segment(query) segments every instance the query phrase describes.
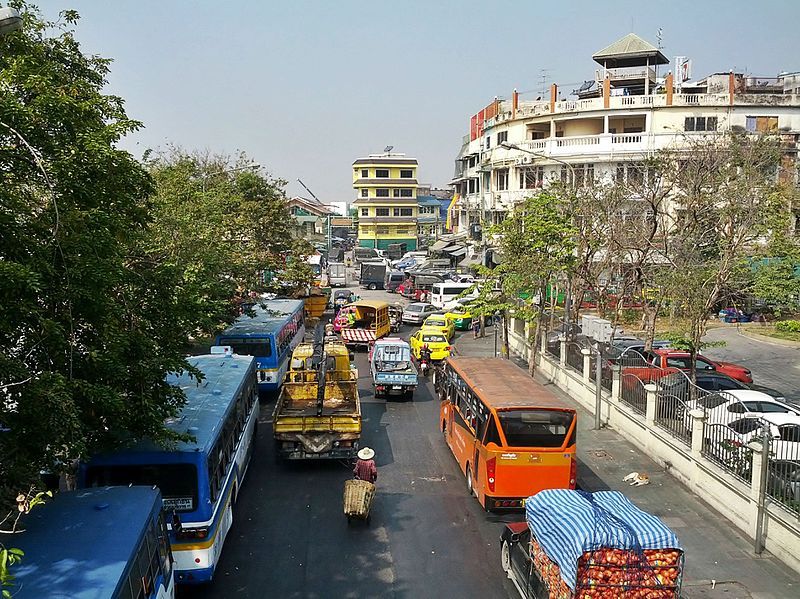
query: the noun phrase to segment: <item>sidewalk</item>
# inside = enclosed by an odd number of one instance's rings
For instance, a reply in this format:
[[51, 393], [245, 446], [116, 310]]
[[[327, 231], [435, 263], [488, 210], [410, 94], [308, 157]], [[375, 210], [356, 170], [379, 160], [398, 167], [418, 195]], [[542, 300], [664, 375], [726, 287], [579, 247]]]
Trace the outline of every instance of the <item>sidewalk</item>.
[[[579, 417], [578, 452], [579, 460], [578, 483], [580, 488], [589, 491], [612, 489], [621, 491], [642, 509], [659, 517], [676, 532], [685, 549], [685, 566], [682, 597], [688, 598], [727, 598], [780, 599], [800, 596], [800, 576], [766, 552], [759, 557], [753, 553], [752, 542], [739, 533], [722, 515], [691, 493], [676, 480], [612, 429], [592, 430], [593, 416], [556, 387], [541, 379], [556, 396], [577, 408]], [[494, 352], [494, 330], [488, 327], [486, 337], [474, 340], [471, 332], [464, 333], [456, 342], [458, 356], [492, 356]], [[648, 486], [631, 487], [621, 479], [631, 472], [646, 473], [651, 478]]]

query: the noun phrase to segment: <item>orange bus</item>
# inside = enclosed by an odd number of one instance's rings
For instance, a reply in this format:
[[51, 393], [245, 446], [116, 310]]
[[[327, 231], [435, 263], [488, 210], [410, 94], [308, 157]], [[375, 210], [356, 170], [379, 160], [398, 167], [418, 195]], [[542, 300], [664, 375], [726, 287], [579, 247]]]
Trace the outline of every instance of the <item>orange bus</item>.
[[468, 491], [476, 496], [486, 510], [518, 509], [524, 506], [525, 499], [541, 490], [557, 488], [575, 489], [577, 475], [576, 452], [577, 410], [565, 406], [550, 392], [510, 361], [499, 358], [456, 357], [447, 359], [437, 384], [441, 404], [440, 413], [441, 430], [465, 477]]

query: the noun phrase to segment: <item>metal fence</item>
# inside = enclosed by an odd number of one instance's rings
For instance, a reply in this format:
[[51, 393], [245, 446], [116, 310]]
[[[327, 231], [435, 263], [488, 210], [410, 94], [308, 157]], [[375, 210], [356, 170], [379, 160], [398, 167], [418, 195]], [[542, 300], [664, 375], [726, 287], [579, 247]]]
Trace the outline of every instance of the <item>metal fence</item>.
[[655, 414], [655, 424], [669, 433], [689, 448], [691, 445], [692, 422], [688, 411], [698, 403], [708, 392], [693, 384], [687, 374], [681, 371], [677, 371], [659, 379], [658, 378], [657, 407]]
[[566, 364], [580, 374], [583, 375], [583, 357], [581, 345], [573, 341], [571, 341], [566, 343]]
[[[703, 427], [702, 455], [732, 475], [750, 484], [752, 476], [752, 449], [735, 434], [728, 424], [717, 423], [707, 421]], [[753, 420], [753, 424], [757, 427], [759, 426], [757, 420]]]
[[800, 517], [800, 425], [794, 424], [788, 424], [778, 427], [770, 426], [770, 457], [766, 466], [766, 495]]
[[637, 413], [644, 415], [646, 410], [646, 393], [644, 385], [653, 379], [653, 371], [656, 370], [638, 351], [625, 352], [615, 360], [620, 368], [620, 398], [621, 402], [629, 406]]

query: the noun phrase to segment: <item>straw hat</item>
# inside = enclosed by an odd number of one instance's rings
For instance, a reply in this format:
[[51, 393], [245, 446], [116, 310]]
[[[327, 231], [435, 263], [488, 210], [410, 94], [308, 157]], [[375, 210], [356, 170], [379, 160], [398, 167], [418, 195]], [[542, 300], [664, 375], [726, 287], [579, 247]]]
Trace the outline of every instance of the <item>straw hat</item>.
[[375, 454], [374, 450], [368, 447], [364, 447], [359, 451], [357, 455], [359, 459], [365, 460], [369, 460], [373, 458]]

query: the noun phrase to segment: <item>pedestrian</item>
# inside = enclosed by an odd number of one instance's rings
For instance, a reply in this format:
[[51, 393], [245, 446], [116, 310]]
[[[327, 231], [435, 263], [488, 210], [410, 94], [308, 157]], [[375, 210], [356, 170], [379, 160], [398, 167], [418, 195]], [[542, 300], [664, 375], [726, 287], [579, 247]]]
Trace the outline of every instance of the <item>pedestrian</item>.
[[474, 339], [477, 339], [479, 335], [481, 326], [480, 325], [480, 320], [478, 317], [474, 317], [472, 321], [472, 327], [474, 335]]
[[377, 479], [377, 468], [373, 459], [375, 455], [375, 451], [368, 447], [363, 447], [357, 454], [358, 459], [353, 470], [353, 474], [355, 479], [369, 482], [374, 484]]

